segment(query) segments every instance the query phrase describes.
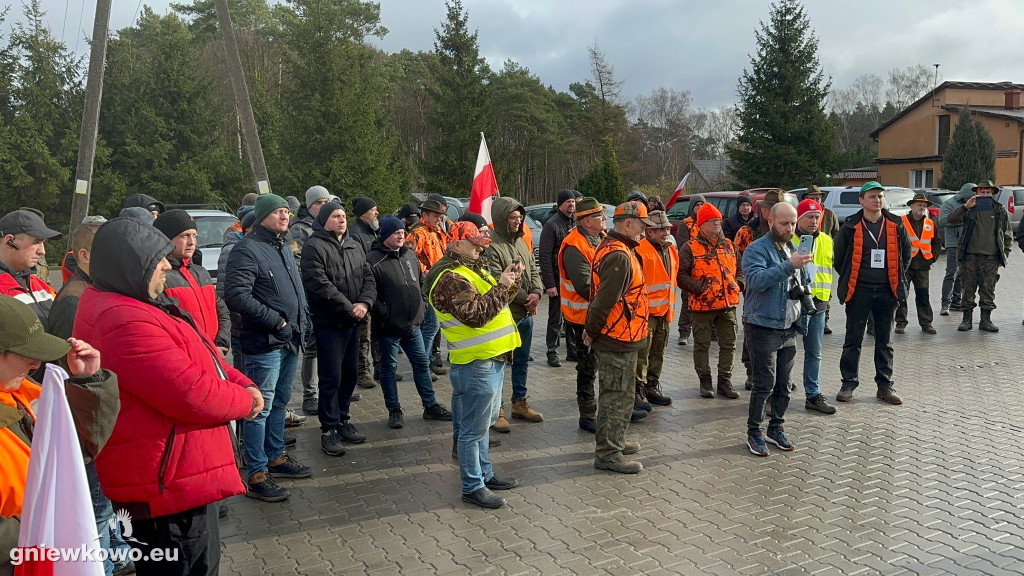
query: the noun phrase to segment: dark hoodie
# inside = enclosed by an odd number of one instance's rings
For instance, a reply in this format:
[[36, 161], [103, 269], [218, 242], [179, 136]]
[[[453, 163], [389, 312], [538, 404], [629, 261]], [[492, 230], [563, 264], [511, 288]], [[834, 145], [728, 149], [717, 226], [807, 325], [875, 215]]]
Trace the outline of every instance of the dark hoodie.
[[[525, 224], [525, 209], [518, 201], [509, 197], [501, 197], [494, 200], [491, 210], [493, 232], [491, 237], [492, 243], [484, 252], [490, 274], [497, 279], [506, 268], [518, 257], [526, 268], [521, 276], [519, 291], [509, 306], [513, 316], [517, 321], [527, 316], [525, 305], [530, 294], [542, 294], [543, 287], [539, 272], [532, 253], [522, 238]], [[513, 230], [508, 227], [508, 217], [514, 211], [519, 211], [524, 217], [518, 229]]]
[[132, 219], [116, 218], [103, 225], [96, 233], [91, 252], [94, 256], [89, 270], [94, 286], [102, 291], [113, 292], [147, 303], [156, 303], [149, 295], [149, 285], [157, 265], [174, 250], [174, 245], [162, 234], [152, 227], [143, 225]]
[[136, 207], [145, 209], [146, 211], [150, 211], [154, 209], [161, 213], [165, 211], [164, 204], [153, 197], [145, 194], [135, 194], [128, 197], [123, 208], [129, 208]]
[[373, 245], [366, 258], [376, 282], [376, 296], [371, 315], [373, 334], [383, 336], [407, 336], [419, 329], [422, 324], [425, 311], [424, 299], [421, 289], [422, 276], [418, 260], [414, 251], [405, 244], [397, 250], [392, 250], [378, 240]]

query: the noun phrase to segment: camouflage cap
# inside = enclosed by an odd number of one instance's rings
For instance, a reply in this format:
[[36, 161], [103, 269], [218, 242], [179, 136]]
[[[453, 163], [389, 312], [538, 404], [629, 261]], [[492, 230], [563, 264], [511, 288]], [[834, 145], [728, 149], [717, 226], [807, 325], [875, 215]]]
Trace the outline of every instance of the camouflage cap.
[[670, 220], [669, 220], [665, 211], [658, 210], [650, 212], [647, 224], [649, 229], [669, 229], [673, 226]]
[[623, 220], [633, 218], [639, 219], [646, 225], [650, 226], [652, 223], [648, 218], [649, 214], [646, 206], [642, 203], [638, 201], [630, 201], [619, 205], [615, 210], [613, 218], [616, 220]]

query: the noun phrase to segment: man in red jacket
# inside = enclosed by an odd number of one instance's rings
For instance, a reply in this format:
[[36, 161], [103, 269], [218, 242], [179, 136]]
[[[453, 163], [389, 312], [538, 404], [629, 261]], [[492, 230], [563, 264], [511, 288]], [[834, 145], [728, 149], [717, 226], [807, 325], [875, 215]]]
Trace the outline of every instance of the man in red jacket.
[[253, 417], [263, 409], [263, 396], [250, 380], [225, 362], [191, 317], [162, 292], [170, 265], [166, 258], [175, 247], [155, 229], [121, 217], [103, 225], [94, 237], [90, 272], [93, 282], [82, 294], [74, 329], [75, 337], [91, 342], [102, 355], [104, 367], [118, 374], [121, 408], [112, 435], [96, 462], [100, 484], [116, 510], [126, 510], [132, 517], [133, 536], [144, 548], [177, 548], [179, 563], [137, 562], [138, 573], [182, 574], [218, 574], [220, 553], [216, 502], [245, 492], [234, 455], [228, 422]]

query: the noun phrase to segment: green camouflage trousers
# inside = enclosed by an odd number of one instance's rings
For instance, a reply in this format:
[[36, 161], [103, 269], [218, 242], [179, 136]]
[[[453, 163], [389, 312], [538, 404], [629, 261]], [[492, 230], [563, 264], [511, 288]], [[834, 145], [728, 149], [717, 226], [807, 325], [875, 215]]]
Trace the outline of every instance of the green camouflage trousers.
[[634, 376], [638, 352], [615, 353], [611, 352], [597, 351], [599, 392], [596, 425], [596, 444], [595, 455], [597, 460], [602, 461], [616, 460], [624, 447], [625, 435], [631, 417], [634, 404], [635, 383]]
[[979, 295], [979, 303], [981, 310], [992, 310], [996, 308], [995, 299], [995, 287], [999, 277], [999, 259], [995, 256], [980, 255], [967, 253], [960, 263], [960, 269], [959, 274], [962, 278], [963, 286], [963, 295], [961, 301], [961, 309], [966, 312], [975, 309], [975, 293]]

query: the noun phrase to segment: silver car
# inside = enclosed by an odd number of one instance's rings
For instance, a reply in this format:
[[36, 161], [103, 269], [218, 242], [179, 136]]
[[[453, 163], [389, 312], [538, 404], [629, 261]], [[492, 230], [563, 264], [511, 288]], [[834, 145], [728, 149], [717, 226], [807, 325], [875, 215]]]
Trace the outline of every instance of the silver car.
[[217, 267], [225, 231], [237, 222], [236, 216], [220, 210], [202, 209], [188, 209], [187, 212], [195, 219], [197, 230], [197, 245], [202, 254], [203, 267], [209, 272], [213, 281], [217, 283]]
[[[819, 187], [826, 194], [822, 202], [824, 207], [830, 209], [835, 213], [841, 226], [849, 216], [861, 210], [859, 201], [860, 195], [860, 186], [854, 186], [842, 187], [834, 186]], [[914, 196], [914, 191], [903, 187], [886, 186], [884, 190], [885, 208], [895, 215], [902, 216], [909, 213], [910, 209], [906, 204]], [[800, 197], [806, 189], [802, 188], [789, 191]]]

